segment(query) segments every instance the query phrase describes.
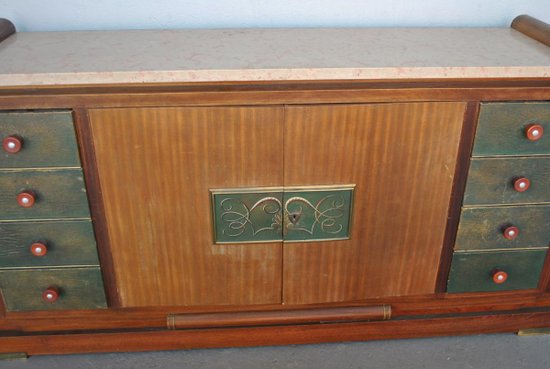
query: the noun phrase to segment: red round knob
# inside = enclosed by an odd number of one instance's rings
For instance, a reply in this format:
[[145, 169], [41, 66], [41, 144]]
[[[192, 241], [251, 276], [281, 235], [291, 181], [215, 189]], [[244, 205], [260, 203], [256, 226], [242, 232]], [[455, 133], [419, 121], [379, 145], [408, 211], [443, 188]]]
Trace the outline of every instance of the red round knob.
[[18, 205], [24, 208], [28, 208], [32, 207], [35, 203], [35, 194], [31, 191], [23, 191], [17, 195], [17, 199]]
[[42, 299], [46, 302], [53, 303], [58, 300], [59, 296], [59, 290], [56, 286], [51, 286], [46, 289], [42, 294]]
[[22, 139], [16, 136], [8, 136], [3, 139], [3, 149], [8, 153], [13, 154], [17, 153], [22, 149], [23, 141]]
[[531, 124], [526, 127], [525, 132], [526, 137], [531, 141], [536, 141], [542, 138], [544, 133], [544, 129], [542, 125], [536, 124]]
[[491, 274], [492, 276], [493, 282], [497, 284], [501, 284], [505, 282], [507, 280], [508, 276], [509, 275], [505, 272], [501, 270], [496, 269], [494, 270], [493, 270]]
[[514, 182], [514, 189], [518, 192], [524, 192], [528, 190], [530, 186], [530, 180], [524, 177], [523, 177], [516, 179]]
[[46, 243], [41, 241], [42, 242], [36, 242], [31, 245], [30, 250], [33, 255], [39, 257], [45, 256], [46, 255], [48, 251]]
[[503, 236], [507, 239], [510, 240], [514, 240], [519, 234], [519, 230], [517, 227], [513, 226], [508, 226], [510, 227], [505, 228], [503, 232]]

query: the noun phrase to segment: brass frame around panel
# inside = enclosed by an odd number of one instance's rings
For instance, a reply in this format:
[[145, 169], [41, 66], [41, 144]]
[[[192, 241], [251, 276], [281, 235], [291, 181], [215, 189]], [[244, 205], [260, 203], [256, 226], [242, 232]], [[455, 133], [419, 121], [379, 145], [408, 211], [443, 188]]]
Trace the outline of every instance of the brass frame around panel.
[[[312, 242], [333, 241], [346, 240], [351, 239], [352, 227], [354, 216], [355, 184], [345, 184], [341, 185], [325, 185], [295, 186], [250, 187], [219, 189], [210, 189], [211, 214], [212, 226], [212, 245], [241, 244], [253, 244], [278, 242], [287, 243], [299, 243]], [[348, 229], [348, 237], [336, 238], [332, 238], [304, 240], [285, 240], [282, 234], [281, 239], [254, 241], [217, 241], [216, 236], [215, 201], [214, 196], [220, 194], [264, 193], [267, 192], [281, 192], [283, 193], [291, 191], [302, 191], [306, 192], [325, 191], [332, 190], [347, 190], [351, 191], [350, 200], [349, 220]]]

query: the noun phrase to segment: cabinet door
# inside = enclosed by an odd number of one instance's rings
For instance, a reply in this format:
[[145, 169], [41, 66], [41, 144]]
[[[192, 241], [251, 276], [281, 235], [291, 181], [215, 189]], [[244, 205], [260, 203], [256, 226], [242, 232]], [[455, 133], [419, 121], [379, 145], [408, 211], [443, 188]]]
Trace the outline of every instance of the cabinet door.
[[279, 107], [196, 107], [190, 108], [156, 108], [94, 109], [89, 113], [116, 279], [122, 306], [137, 306], [277, 303], [281, 301], [281, 279], [282, 247], [280, 242], [253, 244], [214, 244], [210, 196], [209, 189], [282, 185], [282, 142], [283, 112]]
[[288, 242], [284, 243], [283, 302], [290, 304], [353, 300], [384, 296], [429, 294], [434, 292], [446, 222], [465, 107], [464, 103], [395, 103], [397, 104], [302, 106], [289, 107], [285, 114], [284, 141], [284, 186], [355, 184], [353, 214], [349, 240], [296, 243]]

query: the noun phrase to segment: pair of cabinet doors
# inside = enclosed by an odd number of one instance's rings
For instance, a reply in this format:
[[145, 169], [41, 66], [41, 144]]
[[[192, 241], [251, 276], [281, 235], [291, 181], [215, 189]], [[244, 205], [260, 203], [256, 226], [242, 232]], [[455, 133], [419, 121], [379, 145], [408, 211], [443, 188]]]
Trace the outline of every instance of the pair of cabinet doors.
[[[430, 294], [434, 292], [466, 104], [457, 103], [403, 103], [348, 105], [333, 105], [90, 109], [89, 116], [117, 290], [123, 307], [137, 306], [295, 304], [347, 301], [386, 296]], [[273, 242], [218, 244], [214, 240], [211, 189], [262, 187], [284, 187], [351, 184], [355, 187], [349, 239], [305, 242]]]

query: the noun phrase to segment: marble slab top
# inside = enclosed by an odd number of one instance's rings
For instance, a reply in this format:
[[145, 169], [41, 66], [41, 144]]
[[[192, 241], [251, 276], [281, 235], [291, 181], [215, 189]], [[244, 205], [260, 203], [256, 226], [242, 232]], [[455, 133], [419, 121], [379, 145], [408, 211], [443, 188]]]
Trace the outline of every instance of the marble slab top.
[[510, 28], [343, 28], [321, 29], [306, 28], [300, 29], [156, 30], [53, 32], [17, 33], [0, 43], [0, 86], [83, 85], [131, 83], [164, 83], [250, 81], [349, 80], [431, 78], [495, 78], [550, 77], [550, 48]]

